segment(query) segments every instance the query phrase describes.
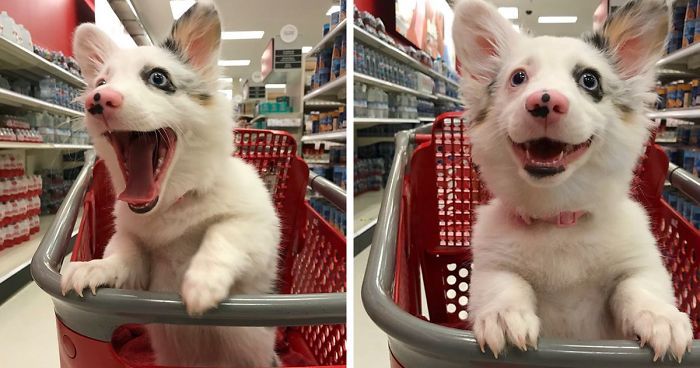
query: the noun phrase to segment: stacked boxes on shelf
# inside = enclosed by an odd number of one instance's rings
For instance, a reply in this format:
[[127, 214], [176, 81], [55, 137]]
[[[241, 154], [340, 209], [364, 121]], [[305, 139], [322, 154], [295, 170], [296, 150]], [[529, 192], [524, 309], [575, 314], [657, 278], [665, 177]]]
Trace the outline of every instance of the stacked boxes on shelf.
[[684, 80], [679, 80], [663, 85], [657, 85], [656, 90], [658, 97], [656, 106], [658, 110], [677, 108], [688, 108], [700, 105], [700, 79], [693, 79], [688, 81]]
[[395, 150], [395, 146], [393, 142], [381, 142], [371, 145], [361, 146], [357, 148], [357, 156], [355, 160], [354, 171], [354, 192], [356, 196], [369, 191], [381, 190], [384, 186], [386, 182]]
[[39, 196], [42, 191], [42, 178], [36, 175], [26, 176], [24, 162], [17, 155], [10, 153], [2, 153], [0, 157], [0, 249], [8, 248], [29, 240], [30, 236], [40, 231], [39, 218], [41, 203]]
[[46, 102], [57, 105], [77, 111], [83, 111], [83, 106], [75, 100], [80, 94], [80, 90], [66, 83], [51, 77], [47, 77], [38, 82], [33, 81], [20, 77], [13, 77], [0, 75], [0, 88], [12, 91], [26, 96], [33, 97]]
[[[346, 74], [346, 36], [341, 32], [334, 38], [333, 43], [328, 44], [319, 51], [316, 57], [316, 64], [314, 73], [311, 78], [311, 91], [315, 90], [337, 79]], [[341, 1], [341, 6], [340, 10], [331, 14], [331, 22], [323, 25], [323, 33], [324, 37], [336, 27], [345, 17], [346, 12], [345, 5], [345, 1]]]
[[305, 130], [306, 134], [312, 134], [328, 132], [339, 130], [344, 130], [347, 126], [345, 106], [341, 106], [337, 109], [329, 112], [323, 112], [313, 111], [305, 117]]
[[672, 24], [671, 30], [668, 37], [668, 46], [667, 51], [669, 54], [680, 49], [688, 47], [696, 42], [700, 41], [700, 27], [697, 26], [698, 22], [697, 16], [698, 14], [698, 0], [690, 0], [685, 2], [679, 1], [675, 4], [673, 9]]
[[680, 125], [676, 128], [677, 134], [677, 142], [673, 145], [665, 146], [664, 148], [669, 157], [670, 161], [696, 176], [700, 176], [700, 126], [692, 125]]
[[43, 189], [41, 195], [41, 211], [42, 215], [55, 214], [57, 211], [73, 183], [74, 179], [68, 179], [64, 178], [64, 171], [59, 169], [45, 169], [40, 172], [43, 184]]
[[9, 141], [39, 143], [43, 142], [50, 143], [74, 144], [85, 145], [90, 143], [89, 135], [85, 130], [84, 124], [78, 120], [73, 120], [64, 116], [51, 114], [46, 112], [28, 112], [23, 116], [7, 115], [0, 115], [0, 141]]

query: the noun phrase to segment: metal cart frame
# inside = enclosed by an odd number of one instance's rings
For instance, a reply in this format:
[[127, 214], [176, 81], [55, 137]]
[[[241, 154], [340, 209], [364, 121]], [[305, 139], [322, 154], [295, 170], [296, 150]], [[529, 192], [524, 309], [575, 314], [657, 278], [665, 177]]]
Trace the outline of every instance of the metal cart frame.
[[[554, 339], [540, 339], [537, 350], [524, 352], [512, 347], [507, 347], [507, 354], [496, 360], [490, 352], [482, 353], [472, 332], [431, 323], [406, 312], [395, 303], [395, 277], [400, 217], [404, 176], [408, 173], [411, 154], [416, 147], [416, 136], [430, 131], [431, 124], [399, 133], [395, 136], [396, 150], [380, 211], [362, 287], [362, 300], [367, 313], [379, 327], [387, 333], [391, 352], [392, 367], [419, 368], [512, 367], [543, 367], [616, 368], [626, 367], [635, 368], [650, 366], [659, 367], [678, 367], [678, 362], [667, 359], [663, 362], [652, 363], [653, 354], [650, 348], [640, 348], [638, 343], [625, 340], [587, 341], [577, 341]], [[681, 190], [695, 199], [700, 201], [700, 181], [672, 165], [669, 168], [669, 180]], [[681, 366], [700, 367], [700, 340], [694, 340], [692, 346], [693, 353], [686, 354]]]

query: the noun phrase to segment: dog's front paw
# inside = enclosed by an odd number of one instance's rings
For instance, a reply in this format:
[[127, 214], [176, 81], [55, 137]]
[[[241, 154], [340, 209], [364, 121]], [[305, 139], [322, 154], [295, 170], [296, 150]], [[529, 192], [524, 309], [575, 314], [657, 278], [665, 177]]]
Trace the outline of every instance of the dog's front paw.
[[640, 343], [642, 347], [647, 343], [651, 346], [655, 353], [653, 361], [656, 361], [661, 358], [668, 352], [680, 363], [685, 352], [690, 349], [693, 337], [691, 324], [688, 316], [684, 313], [677, 310], [674, 306], [666, 304], [653, 305], [645, 306], [630, 314], [624, 321], [625, 325], [631, 327], [633, 331], [640, 339]]
[[207, 267], [200, 263], [193, 263], [185, 273], [181, 290], [181, 294], [189, 315], [201, 315], [208, 310], [214, 308], [229, 295], [231, 284], [229, 273], [227, 270], [214, 266]]
[[78, 295], [83, 296], [83, 290], [89, 288], [94, 296], [97, 287], [103, 286], [120, 288], [127, 284], [134, 283], [132, 279], [135, 273], [117, 262], [107, 258], [93, 260], [86, 262], [70, 262], [63, 271], [61, 278], [61, 289], [64, 296], [71, 290], [74, 290]]
[[482, 352], [485, 352], [485, 347], [487, 344], [497, 359], [506, 346], [506, 340], [523, 351], [527, 351], [528, 345], [536, 349], [540, 326], [540, 320], [534, 313], [528, 310], [519, 308], [509, 308], [496, 312], [489, 312], [476, 316], [474, 320], [473, 330]]

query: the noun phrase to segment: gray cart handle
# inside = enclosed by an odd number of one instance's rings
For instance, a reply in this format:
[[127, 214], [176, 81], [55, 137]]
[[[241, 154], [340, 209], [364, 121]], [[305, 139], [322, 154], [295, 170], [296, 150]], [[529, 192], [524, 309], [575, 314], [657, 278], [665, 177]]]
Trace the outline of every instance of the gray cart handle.
[[57, 213], [56, 218], [47, 231], [32, 259], [31, 272], [36, 283], [53, 298], [57, 314], [68, 326], [94, 338], [105, 338], [113, 332], [109, 328], [128, 323], [162, 323], [212, 325], [258, 326], [282, 326], [332, 324], [342, 324], [346, 322], [346, 293], [270, 295], [252, 295], [238, 296], [224, 300], [219, 307], [197, 318], [189, 316], [179, 295], [144, 291], [107, 288], [99, 288], [95, 296], [87, 291], [82, 298], [72, 292], [63, 297], [60, 287], [60, 269], [69, 246], [71, 234], [90, 182], [95, 161], [95, 153], [89, 150], [83, 168]]
[[668, 174], [668, 180], [674, 188], [678, 189], [697, 203], [700, 203], [700, 179], [676, 165], [672, 163], [669, 163]]
[[320, 194], [332, 203], [339, 209], [346, 212], [346, 192], [341, 188], [322, 176], [310, 170], [309, 173], [309, 187]]
[[[626, 340], [580, 341], [553, 339], [540, 339], [537, 351], [522, 352], [510, 347], [506, 356], [496, 361], [490, 353], [482, 354], [472, 331], [450, 328], [431, 323], [409, 314], [393, 302], [400, 206], [402, 195], [402, 181], [405, 174], [410, 153], [415, 144], [415, 130], [401, 132], [396, 135], [396, 150], [381, 206], [362, 287], [361, 296], [367, 313], [379, 327], [387, 333], [393, 354], [402, 357], [401, 364], [411, 363], [405, 368], [418, 367], [445, 368], [470, 367], [490, 367], [496, 364], [520, 363], [528, 366], [549, 367], [610, 368], [651, 366], [653, 354], [650, 348], [641, 349], [636, 342]], [[694, 340], [692, 347], [693, 353], [685, 355], [682, 366], [700, 367], [700, 340]], [[654, 367], [661, 366], [678, 367], [678, 363], [667, 358], [664, 362], [654, 363]], [[425, 128], [417, 128], [422, 133]]]

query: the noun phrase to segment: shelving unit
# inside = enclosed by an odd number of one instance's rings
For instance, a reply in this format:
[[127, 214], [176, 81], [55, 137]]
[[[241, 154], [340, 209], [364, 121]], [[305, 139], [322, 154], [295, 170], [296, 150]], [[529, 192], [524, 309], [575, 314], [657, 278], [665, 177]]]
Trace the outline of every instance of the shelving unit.
[[[385, 55], [407, 67], [434, 79], [436, 83], [444, 82], [451, 90], [459, 88], [459, 82], [453, 80], [425, 65], [388, 41], [354, 24], [352, 29], [357, 48], [358, 42], [377, 53]], [[378, 125], [382, 126], [362, 133], [364, 134], [373, 134], [377, 136], [360, 136], [355, 133], [354, 141], [356, 153], [366, 146], [368, 153], [375, 149], [383, 151], [388, 148], [384, 145], [375, 148], [367, 147], [375, 144], [388, 142], [393, 143], [394, 139], [390, 134], [395, 129], [404, 129], [397, 127], [393, 128], [385, 125], [398, 124], [413, 124], [417, 126], [422, 123], [430, 123], [434, 121], [435, 117], [422, 117], [413, 119], [354, 117], [353, 122], [357, 128], [371, 127]], [[355, 235], [355, 246], [361, 248], [369, 244], [374, 225], [376, 221], [382, 196], [382, 191], [365, 193], [355, 198]], [[362, 73], [358, 73], [356, 69], [354, 76], [354, 82], [377, 88], [390, 93], [403, 93], [415, 96], [421, 99], [433, 102], [436, 106], [436, 113], [455, 104], [460, 106], [464, 103], [459, 99], [444, 94], [418, 90]]]
[[648, 117], [652, 119], [662, 119], [669, 118], [684, 119], [691, 120], [700, 119], [700, 107], [694, 107], [692, 108], [666, 109], [667, 110], [654, 111], [647, 114]]
[[308, 55], [314, 55], [318, 53], [322, 48], [334, 42], [335, 38], [345, 32], [347, 24], [347, 18], [339, 23], [336, 27], [325, 35], [318, 44], [315, 45], [308, 53]]
[[346, 130], [338, 130], [334, 131], [312, 134], [308, 134], [303, 136], [301, 140], [303, 142], [320, 142], [324, 141], [335, 142], [345, 142], [346, 140], [347, 134]]
[[[343, 76], [322, 86], [312, 91], [304, 96], [304, 102], [309, 101], [315, 99], [324, 98], [328, 99], [335, 100], [345, 99], [344, 95], [346, 83], [347, 76]], [[340, 97], [342, 94], [342, 98]]]
[[418, 119], [410, 119], [388, 118], [372, 118], [354, 117], [353, 122], [357, 124], [391, 124], [414, 123], [418, 123], [422, 120]]
[[57, 105], [53, 104], [31, 97], [20, 94], [6, 89], [0, 88], [0, 105], [4, 105], [13, 106], [35, 111], [46, 111], [50, 113], [61, 114], [73, 117], [83, 117], [84, 113]]
[[15, 43], [0, 36], [0, 70], [20, 71], [36, 78], [41, 78], [48, 74], [57, 78], [76, 87], [85, 87], [86, 83], [80, 78], [46, 60], [40, 56], [30, 51], [23, 48]]
[[367, 31], [355, 25], [353, 27], [355, 39], [360, 41], [388, 55], [393, 57], [406, 64], [431, 77], [440, 79], [458, 88], [458, 83], [435, 71], [411, 57], [396, 47], [388, 43]]
[[354, 81], [356, 82], [363, 83], [381, 88], [386, 91], [389, 91], [401, 93], [406, 93], [417, 96], [423, 98], [432, 100], [436, 100], [439, 98], [436, 96], [431, 94], [406, 87], [390, 82], [381, 80], [361, 73], [354, 73]]

